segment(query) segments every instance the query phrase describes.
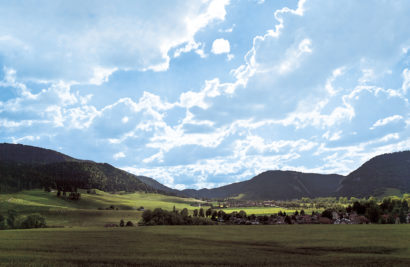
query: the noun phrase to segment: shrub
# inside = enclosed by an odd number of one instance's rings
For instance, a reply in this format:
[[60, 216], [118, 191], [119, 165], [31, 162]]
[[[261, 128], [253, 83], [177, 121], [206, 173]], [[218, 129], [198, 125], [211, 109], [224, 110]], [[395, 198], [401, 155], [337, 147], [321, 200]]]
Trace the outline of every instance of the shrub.
[[7, 228], [6, 218], [2, 215], [0, 213], [0, 230], [8, 229]]
[[35, 215], [30, 215], [26, 217], [26, 219], [22, 221], [21, 226], [21, 228], [25, 229], [38, 228], [44, 228], [46, 227], [46, 223], [45, 218], [37, 214], [33, 214]]
[[126, 224], [126, 227], [131, 227], [135, 225], [130, 221], [129, 220]]
[[120, 227], [124, 227], [124, 221], [123, 218], [120, 222]]

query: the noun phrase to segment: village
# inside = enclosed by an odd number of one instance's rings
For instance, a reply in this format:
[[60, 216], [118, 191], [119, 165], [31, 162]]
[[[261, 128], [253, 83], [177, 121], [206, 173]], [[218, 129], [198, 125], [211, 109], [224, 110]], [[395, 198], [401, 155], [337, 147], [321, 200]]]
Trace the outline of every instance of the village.
[[[250, 225], [260, 225], [258, 224], [269, 225], [294, 224], [367, 224], [372, 223], [366, 216], [357, 214], [356, 212], [346, 213], [341, 213], [333, 211], [330, 216], [326, 216], [322, 213], [314, 213], [310, 215], [302, 214], [298, 213], [297, 215], [286, 215], [286, 212], [268, 216], [267, 215], [261, 216], [249, 215], [251, 216], [238, 216], [239, 213], [223, 218], [217, 218], [218, 223], [223, 224]], [[405, 218], [405, 222], [401, 221], [399, 217], [393, 217], [390, 215], [385, 214], [381, 216], [381, 223], [390, 224], [410, 223], [410, 213], [408, 213]]]

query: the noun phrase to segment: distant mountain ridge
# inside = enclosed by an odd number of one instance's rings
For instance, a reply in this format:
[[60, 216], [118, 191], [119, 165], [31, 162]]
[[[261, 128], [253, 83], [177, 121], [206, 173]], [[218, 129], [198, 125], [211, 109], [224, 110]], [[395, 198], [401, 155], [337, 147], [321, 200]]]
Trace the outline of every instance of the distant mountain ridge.
[[345, 177], [340, 175], [334, 174], [327, 175], [308, 173], [304, 173], [292, 171], [266, 171], [246, 181], [231, 184], [217, 188], [211, 189], [192, 190], [192, 189], [183, 190], [182, 192], [191, 197], [204, 198], [225, 198], [241, 194], [244, 194], [244, 199], [292, 199], [304, 197], [322, 197], [329, 196], [338, 188], [340, 181]]
[[92, 161], [79, 160], [55, 151], [31, 146], [11, 144], [0, 144], [0, 192], [45, 187], [58, 188], [69, 191], [78, 188], [95, 188], [107, 191], [135, 191], [156, 192], [171, 195], [186, 196], [198, 198], [221, 199], [243, 195], [243, 199], [262, 200], [270, 200], [291, 199], [304, 197], [351, 196], [361, 197], [381, 194], [388, 188], [398, 189], [402, 192], [410, 192], [410, 151], [398, 152], [376, 156], [348, 175], [304, 173], [293, 171], [266, 171], [248, 180], [211, 189], [187, 189], [180, 191], [166, 186], [149, 177], [134, 175], [105, 163], [96, 163]]
[[336, 195], [349, 195], [361, 197], [383, 193], [383, 190], [387, 188], [393, 188], [398, 189], [402, 192], [410, 192], [410, 151], [402, 151], [404, 152], [399, 152], [384, 154], [375, 157], [366, 162], [359, 168], [352, 172], [341, 181], [340, 187], [336, 190]]

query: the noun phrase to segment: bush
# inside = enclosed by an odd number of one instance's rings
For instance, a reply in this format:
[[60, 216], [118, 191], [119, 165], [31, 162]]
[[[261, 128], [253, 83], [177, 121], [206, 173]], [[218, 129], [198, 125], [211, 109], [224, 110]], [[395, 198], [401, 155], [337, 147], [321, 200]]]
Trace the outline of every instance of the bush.
[[47, 226], [46, 223], [45, 218], [37, 214], [33, 214], [35, 215], [30, 215], [26, 217], [26, 218], [21, 224], [21, 228], [25, 229], [38, 228], [44, 228]]
[[323, 211], [321, 215], [323, 217], [325, 217], [331, 220], [333, 218], [332, 214], [332, 210], [331, 209], [327, 209]]
[[132, 227], [135, 225], [130, 221], [129, 220], [126, 224], [126, 227]]
[[2, 215], [0, 213], [0, 230], [8, 229], [7, 228], [6, 218]]
[[120, 223], [120, 227], [124, 227], [124, 223], [125, 224], [123, 219], [122, 221], [121, 219]]

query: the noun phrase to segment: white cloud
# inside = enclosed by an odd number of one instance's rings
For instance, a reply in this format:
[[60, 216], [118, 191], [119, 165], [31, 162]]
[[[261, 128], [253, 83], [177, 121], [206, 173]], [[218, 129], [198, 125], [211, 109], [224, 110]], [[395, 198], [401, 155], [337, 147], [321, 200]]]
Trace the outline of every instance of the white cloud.
[[374, 128], [384, 126], [390, 123], [402, 120], [404, 118], [400, 115], [394, 115], [381, 119], [377, 120], [370, 129], [376, 129]]
[[[81, 4], [71, 3], [51, 5], [47, 2], [27, 3], [21, 5], [10, 2], [1, 4], [5, 15], [0, 18], [1, 31], [0, 40], [0, 48], [3, 64], [11, 67], [22, 73], [25, 79], [55, 81], [60, 80], [94, 84], [98, 85], [107, 81], [110, 74], [117, 70], [146, 70], [163, 71], [168, 69], [170, 58], [168, 54], [170, 50], [182, 46], [186, 47], [180, 53], [195, 49], [198, 54], [202, 55], [201, 48], [196, 47], [195, 36], [197, 32], [206, 27], [211, 23], [224, 20], [226, 13], [225, 7], [230, 3], [226, 0], [196, 1], [176, 1], [154, 5], [146, 5], [148, 1], [123, 1], [119, 3], [113, 3], [109, 1], [90, 1]], [[30, 27], [27, 27], [26, 17], [30, 17]]]
[[229, 41], [222, 38], [214, 40], [214, 41], [212, 45], [212, 53], [217, 54], [229, 53], [230, 51], [230, 45]]
[[119, 152], [115, 154], [114, 153], [113, 157], [116, 161], [117, 160], [122, 158], [125, 158], [125, 153], [123, 152]]
[[95, 67], [93, 71], [94, 73], [93, 77], [89, 80], [89, 83], [95, 85], [100, 85], [108, 81], [109, 77], [113, 73], [119, 69], [117, 68], [111, 68]]

